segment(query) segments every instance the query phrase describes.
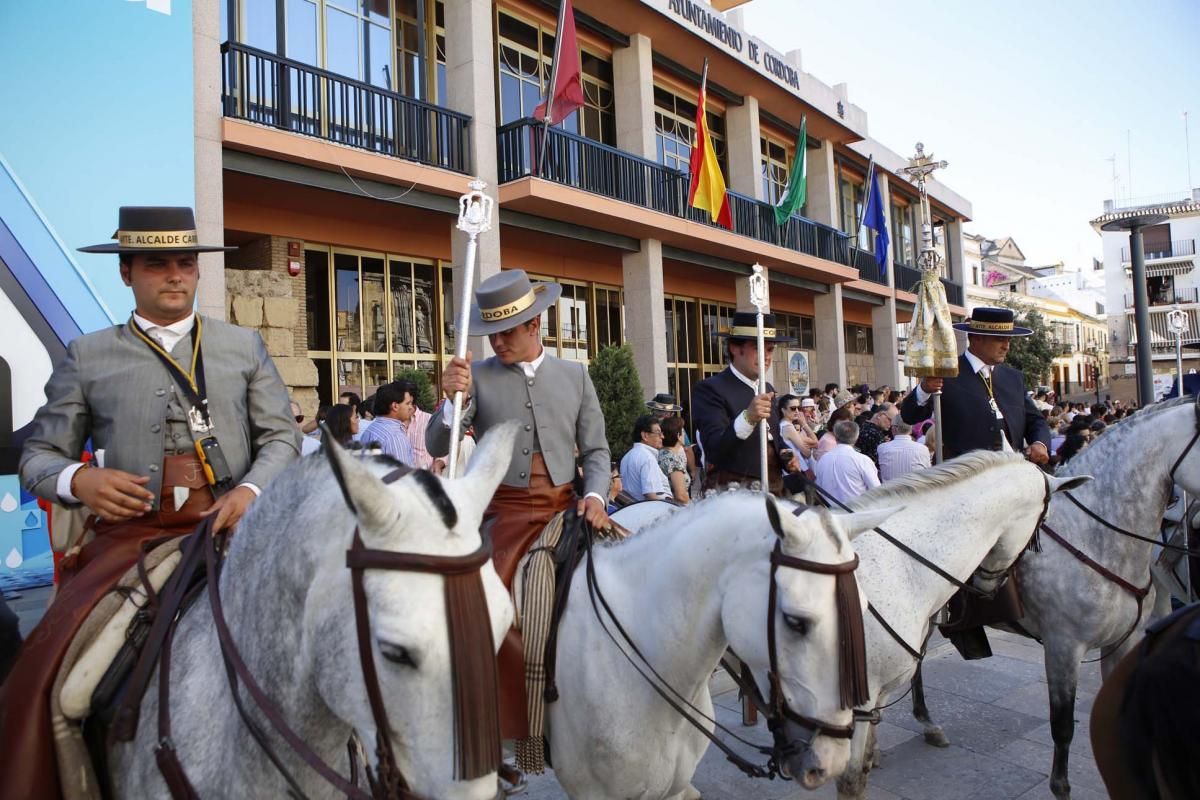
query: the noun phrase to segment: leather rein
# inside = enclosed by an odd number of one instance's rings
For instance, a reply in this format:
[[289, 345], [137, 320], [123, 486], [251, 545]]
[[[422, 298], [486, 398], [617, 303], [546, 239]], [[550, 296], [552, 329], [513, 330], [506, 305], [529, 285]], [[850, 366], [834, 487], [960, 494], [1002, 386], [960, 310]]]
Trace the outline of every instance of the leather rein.
[[[721, 662], [739, 689], [757, 705], [767, 719], [774, 746], [766, 747], [747, 740], [698, 708], [680, 692], [670, 685], [640, 650], [611, 608], [599, 586], [595, 571], [592, 535], [585, 533], [586, 563], [586, 580], [593, 612], [603, 631], [639, 674], [667, 704], [725, 755], [728, 760], [749, 777], [774, 779], [785, 774], [782, 770], [783, 761], [799, 750], [798, 744], [787, 740], [784, 722], [790, 720], [812, 731], [812, 736], [802, 744], [807, 745], [818, 735], [849, 739], [853, 734], [853, 724], [837, 725], [799, 714], [789, 707], [780, 685], [775, 633], [777, 604], [776, 572], [782, 567], [848, 578], [857, 602], [857, 587], [852, 578], [859, 558], [836, 564], [824, 564], [784, 555], [779, 541], [772, 550], [768, 597], [767, 634], [768, 638], [770, 702], [764, 701], [753, 677], [739, 657], [737, 669], [722, 656]], [[765, 766], [747, 760], [709, 730], [709, 725], [769, 759]], [[859, 652], [863, 652], [861, 615], [859, 611], [857, 632], [839, 631], [842, 640], [857, 640]], [[850, 672], [861, 667], [862, 684], [865, 688], [865, 651], [860, 665], [842, 664], [843, 681]], [[606, 615], [624, 643], [618, 640], [605, 621]]]
[[[287, 722], [278, 705], [265, 692], [246, 665], [232, 637], [221, 603], [219, 581], [225, 534], [213, 535], [211, 516], [192, 535], [203, 540], [207, 591], [232, 696], [243, 722], [296, 797], [305, 797], [296, 778], [292, 776], [244, 705], [239, 692], [239, 682], [270, 725], [300, 759], [340, 793], [353, 800], [427, 800], [412, 791], [400, 771], [393, 750], [390, 727], [374, 659], [368, 606], [364, 584], [364, 572], [374, 569], [435, 574], [448, 578], [474, 574], [482, 593], [479, 571], [492, 557], [492, 544], [487, 537], [476, 551], [463, 556], [442, 556], [365, 548], [356, 525], [351, 547], [346, 552], [346, 567], [350, 568], [359, 657], [376, 733], [377, 770], [365, 769], [370, 791], [366, 792], [357, 784], [353, 747], [351, 751], [352, 776], [348, 780], [318, 756]], [[170, 736], [169, 693], [169, 664], [170, 638], [169, 633], [162, 652], [162, 663], [159, 684], [159, 744], [154, 754], [174, 800], [196, 800], [199, 796], [186, 777]], [[383, 483], [392, 483], [413, 470], [403, 466], [382, 477]], [[492, 708], [489, 722], [496, 727], [497, 763], [500, 759], [498, 723]], [[471, 709], [472, 713], [486, 713], [488, 709]]]

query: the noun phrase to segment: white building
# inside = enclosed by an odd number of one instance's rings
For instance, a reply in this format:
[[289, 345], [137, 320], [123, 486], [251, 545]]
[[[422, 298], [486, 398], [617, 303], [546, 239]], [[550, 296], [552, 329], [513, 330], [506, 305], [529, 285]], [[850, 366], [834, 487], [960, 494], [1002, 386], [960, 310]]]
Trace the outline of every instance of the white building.
[[[1190, 198], [1180, 195], [1179, 199], [1123, 208], [1112, 201], [1105, 201], [1105, 212], [1090, 223], [1102, 238], [1109, 334], [1109, 348], [1114, 398], [1133, 399], [1137, 395], [1135, 360], [1136, 337], [1134, 327], [1133, 290], [1131, 275], [1130, 237], [1127, 232], [1107, 232], [1100, 230], [1105, 223], [1150, 212], [1167, 215], [1167, 222], [1142, 229], [1150, 316], [1152, 360], [1155, 375], [1172, 375], [1175, 367], [1175, 339], [1168, 325], [1167, 315], [1176, 306], [1187, 313], [1188, 327], [1183, 339], [1185, 345], [1200, 343], [1200, 277], [1197, 273], [1196, 246], [1200, 236], [1200, 189], [1194, 189]], [[1184, 370], [1200, 368], [1200, 359], [1194, 350], [1184, 349]]]

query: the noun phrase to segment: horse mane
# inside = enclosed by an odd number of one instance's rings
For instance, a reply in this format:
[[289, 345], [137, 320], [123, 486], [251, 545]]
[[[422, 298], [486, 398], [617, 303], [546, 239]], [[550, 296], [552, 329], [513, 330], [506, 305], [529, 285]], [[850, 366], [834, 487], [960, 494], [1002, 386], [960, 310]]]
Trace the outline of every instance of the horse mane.
[[[1134, 434], [1140, 426], [1158, 417], [1163, 413], [1184, 405], [1194, 405], [1197, 399], [1189, 394], [1178, 398], [1174, 398], [1153, 404], [1108, 426], [1102, 434], [1056, 471], [1055, 475], [1066, 476], [1093, 473], [1097, 468], [1104, 472], [1111, 465], [1116, 454], [1130, 443], [1124, 441]], [[1096, 463], [1096, 459], [1101, 459], [1101, 463]]]
[[911, 498], [938, 488], [947, 487], [1005, 465], [1024, 462], [1020, 454], [979, 450], [970, 452], [941, 465], [916, 471], [876, 487], [854, 499], [848, 505], [851, 510], [855, 511], [879, 505], [888, 500]]

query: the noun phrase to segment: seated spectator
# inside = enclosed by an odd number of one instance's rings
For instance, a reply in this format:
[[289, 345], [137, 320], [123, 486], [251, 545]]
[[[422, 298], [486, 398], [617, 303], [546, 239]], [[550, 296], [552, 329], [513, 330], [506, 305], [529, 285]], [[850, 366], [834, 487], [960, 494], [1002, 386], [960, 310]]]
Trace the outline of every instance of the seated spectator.
[[663, 438], [661, 425], [653, 415], [645, 414], [636, 420], [633, 431], [633, 444], [620, 462], [620, 474], [625, 491], [638, 501], [666, 499], [672, 497], [670, 485], [658, 462], [658, 454]]
[[816, 484], [840, 503], [847, 503], [866, 491], [880, 485], [877, 468], [869, 458], [856, 451], [853, 446], [859, 435], [859, 426], [851, 420], [842, 420], [833, 425], [833, 433], [837, 443], [834, 449], [819, 460], [815, 469]]
[[660, 468], [668, 479], [672, 497], [681, 504], [686, 504], [690, 498], [691, 477], [688, 466], [687, 452], [683, 438], [684, 428], [683, 420], [678, 416], [670, 416], [661, 420], [662, 446], [658, 451], [658, 461]]
[[892, 440], [879, 444], [878, 452], [879, 477], [882, 482], [886, 482], [931, 465], [930, 452], [925, 446], [914, 441], [911, 435], [913, 428], [898, 416], [891, 423]]

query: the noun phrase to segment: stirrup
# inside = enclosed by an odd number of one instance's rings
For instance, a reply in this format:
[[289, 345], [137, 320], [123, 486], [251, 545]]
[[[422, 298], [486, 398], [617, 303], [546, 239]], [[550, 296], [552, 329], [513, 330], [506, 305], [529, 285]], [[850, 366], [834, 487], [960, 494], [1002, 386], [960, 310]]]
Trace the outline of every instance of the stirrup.
[[498, 774], [502, 783], [501, 790], [505, 797], [510, 797], [524, 793], [528, 788], [528, 783], [525, 774], [514, 765], [504, 761], [498, 768]]
[[944, 625], [950, 623], [950, 615], [949, 604], [946, 604], [936, 611], [931, 619], [932, 625]]

